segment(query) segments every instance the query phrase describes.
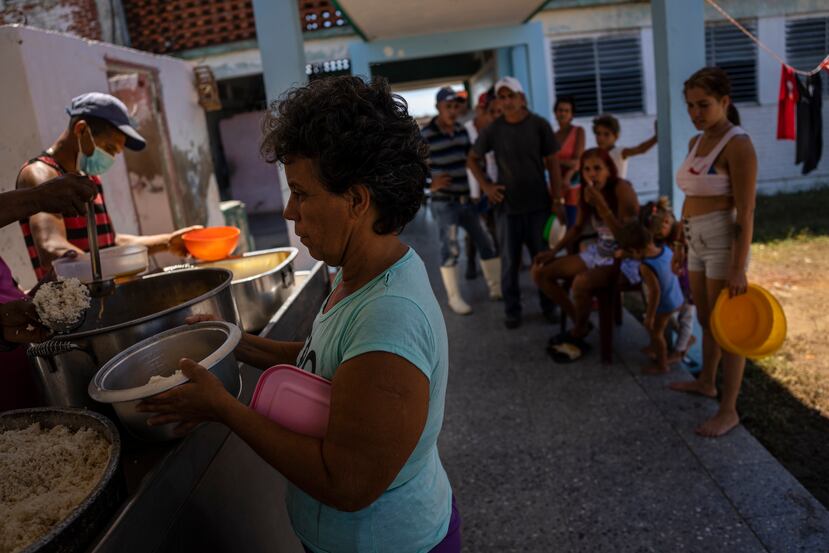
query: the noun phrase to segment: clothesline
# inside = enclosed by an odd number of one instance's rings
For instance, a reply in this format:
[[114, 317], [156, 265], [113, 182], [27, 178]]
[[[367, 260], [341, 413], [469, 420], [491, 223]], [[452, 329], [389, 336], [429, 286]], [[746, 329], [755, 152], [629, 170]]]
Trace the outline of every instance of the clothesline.
[[756, 45], [764, 50], [783, 65], [790, 68], [796, 73], [807, 77], [815, 74], [819, 72], [823, 69], [829, 69], [829, 55], [827, 55], [819, 65], [810, 71], [801, 70], [793, 67], [789, 64], [778, 54], [762, 42], [741, 24], [729, 14], [713, 0], [704, 0], [712, 7], [753, 41]]

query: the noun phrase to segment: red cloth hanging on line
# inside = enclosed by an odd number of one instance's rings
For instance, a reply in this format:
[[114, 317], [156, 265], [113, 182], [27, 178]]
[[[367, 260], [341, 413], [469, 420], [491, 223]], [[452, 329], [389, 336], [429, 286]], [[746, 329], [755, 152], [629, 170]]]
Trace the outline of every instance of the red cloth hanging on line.
[[796, 135], [795, 123], [796, 115], [796, 108], [799, 96], [795, 73], [791, 67], [782, 64], [780, 88], [778, 106], [778, 116], [777, 139], [782, 140], [796, 140]]

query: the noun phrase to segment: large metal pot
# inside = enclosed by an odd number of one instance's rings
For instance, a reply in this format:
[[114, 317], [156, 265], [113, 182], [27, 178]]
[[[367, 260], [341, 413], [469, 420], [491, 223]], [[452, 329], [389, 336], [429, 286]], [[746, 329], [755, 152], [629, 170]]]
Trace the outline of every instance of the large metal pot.
[[99, 482], [83, 502], [62, 521], [39, 539], [22, 550], [22, 553], [67, 553], [85, 550], [91, 541], [107, 523], [120, 504], [125, 494], [125, 487], [120, 468], [121, 446], [119, 434], [113, 423], [100, 414], [80, 409], [37, 408], [8, 411], [0, 414], [0, 431], [24, 429], [34, 423], [40, 423], [42, 428], [51, 428], [61, 424], [72, 430], [90, 428], [101, 434], [112, 446], [110, 458]]
[[[135, 409], [140, 401], [184, 383], [188, 379], [183, 375], [175, 375], [180, 358], [187, 357], [198, 362], [218, 378], [231, 395], [238, 396], [241, 390], [241, 382], [238, 365], [233, 352], [241, 338], [241, 332], [237, 326], [223, 321], [209, 321], [177, 327], [143, 340], [114, 357], [99, 370], [88, 386], [89, 395], [96, 401], [112, 404], [119, 418], [129, 432], [140, 439], [161, 441], [174, 439], [175, 423], [151, 427], [146, 424], [151, 414]], [[151, 381], [154, 376], [166, 377], [160, 381]]]
[[[294, 281], [294, 272], [293, 263], [298, 253], [297, 248], [286, 247], [249, 252], [240, 257], [213, 262], [199, 263], [196, 267], [224, 268], [233, 272], [232, 292], [240, 316], [243, 329], [248, 332], [257, 332], [266, 326], [271, 318], [287, 298]], [[191, 265], [184, 265], [169, 268], [170, 270], [191, 267]]]
[[87, 407], [97, 407], [87, 393], [88, 384], [100, 367], [121, 352], [144, 339], [185, 323], [187, 316], [198, 314], [215, 314], [227, 321], [237, 323], [238, 316], [230, 289], [232, 274], [225, 269], [207, 268], [151, 275], [116, 286], [114, 293], [109, 296], [92, 299], [92, 304], [81, 327], [75, 331], [44, 343], [31, 346], [29, 352], [43, 400], [47, 405]]

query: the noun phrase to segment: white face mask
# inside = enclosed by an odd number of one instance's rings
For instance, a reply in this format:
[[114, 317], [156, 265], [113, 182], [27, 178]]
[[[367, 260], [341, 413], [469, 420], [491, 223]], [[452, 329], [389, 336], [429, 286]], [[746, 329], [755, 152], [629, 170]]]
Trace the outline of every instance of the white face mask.
[[79, 156], [78, 163], [78, 168], [86, 174], [96, 176], [101, 175], [110, 169], [115, 161], [115, 157], [110, 154], [96, 145], [88, 126], [86, 130], [89, 134], [90, 139], [94, 146], [94, 150], [91, 156], [87, 156], [83, 153], [83, 149], [80, 142], [80, 138], [78, 137]]

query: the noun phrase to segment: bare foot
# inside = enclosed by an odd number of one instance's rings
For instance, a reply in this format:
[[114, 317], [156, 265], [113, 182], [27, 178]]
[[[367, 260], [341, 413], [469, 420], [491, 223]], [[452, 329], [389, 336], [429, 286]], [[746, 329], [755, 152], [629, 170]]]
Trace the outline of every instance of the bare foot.
[[695, 429], [695, 431], [698, 435], [706, 437], [721, 437], [729, 432], [739, 425], [740, 421], [738, 414], [734, 411], [718, 411], [718, 413]]
[[668, 363], [673, 364], [681, 362], [687, 354], [689, 349], [696, 343], [696, 338], [693, 336], [691, 336], [689, 341], [688, 348], [683, 351], [679, 351], [675, 350], [669, 353], [668, 358]]
[[656, 364], [650, 364], [643, 366], [641, 370], [642, 374], [653, 375], [657, 375], [664, 374], [668, 373], [670, 369], [667, 365], [663, 366]]
[[669, 384], [669, 388], [675, 391], [700, 395], [711, 398], [717, 398], [717, 390], [715, 386], [704, 383], [698, 380], [690, 381], [673, 382]]

